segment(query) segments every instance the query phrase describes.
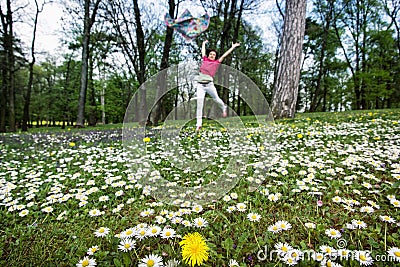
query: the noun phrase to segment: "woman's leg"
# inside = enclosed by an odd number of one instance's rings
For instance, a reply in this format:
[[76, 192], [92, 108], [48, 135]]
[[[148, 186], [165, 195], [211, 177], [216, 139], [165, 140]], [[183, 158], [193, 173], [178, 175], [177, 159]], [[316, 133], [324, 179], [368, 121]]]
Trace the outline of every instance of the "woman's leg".
[[219, 97], [216, 89], [213, 83], [211, 81], [206, 88], [207, 93], [208, 93], [219, 106], [221, 109], [223, 113], [223, 117], [226, 117], [227, 113], [227, 107], [220, 97]]
[[196, 85], [197, 89], [196, 93], [197, 99], [196, 118], [197, 121], [196, 124], [198, 130], [202, 125], [202, 115], [204, 103], [205, 93], [206, 93], [205, 89], [205, 85], [198, 83]]

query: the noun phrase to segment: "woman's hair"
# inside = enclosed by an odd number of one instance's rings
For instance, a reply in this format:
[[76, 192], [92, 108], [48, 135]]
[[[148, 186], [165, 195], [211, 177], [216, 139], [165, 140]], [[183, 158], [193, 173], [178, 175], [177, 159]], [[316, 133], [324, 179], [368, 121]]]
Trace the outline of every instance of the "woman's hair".
[[218, 53], [215, 49], [212, 48], [206, 49], [206, 54], [208, 58], [210, 52], [215, 52], [216, 53], [216, 57], [214, 58], [218, 59]]

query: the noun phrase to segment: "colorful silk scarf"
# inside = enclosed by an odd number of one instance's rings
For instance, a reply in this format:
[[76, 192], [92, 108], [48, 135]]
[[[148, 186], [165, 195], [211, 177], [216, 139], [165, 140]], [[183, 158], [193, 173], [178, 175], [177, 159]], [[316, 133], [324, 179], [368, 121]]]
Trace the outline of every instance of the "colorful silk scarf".
[[199, 35], [207, 29], [210, 21], [210, 17], [207, 13], [199, 18], [194, 18], [187, 8], [182, 15], [178, 18], [174, 20], [170, 17], [169, 13], [166, 13], [165, 18], [165, 22], [167, 26], [171, 27], [180, 33], [188, 40], [191, 40]]

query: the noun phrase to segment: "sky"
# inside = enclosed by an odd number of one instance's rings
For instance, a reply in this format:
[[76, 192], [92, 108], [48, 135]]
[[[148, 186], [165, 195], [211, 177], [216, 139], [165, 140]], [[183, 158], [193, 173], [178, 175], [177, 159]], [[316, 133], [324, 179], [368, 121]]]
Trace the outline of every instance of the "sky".
[[[41, 51], [42, 52], [47, 52], [51, 54], [55, 54], [60, 48], [60, 42], [59, 38], [61, 34], [61, 19], [63, 12], [62, 8], [58, 5], [53, 3], [44, 6], [43, 11], [39, 14], [38, 19], [38, 23], [35, 44], [35, 50], [39, 55]], [[33, 16], [32, 19], [24, 19], [24, 23], [18, 22], [18, 21], [14, 23], [14, 30], [17, 36], [21, 39], [24, 44], [24, 47], [28, 47], [30, 49], [32, 40], [33, 32]], [[27, 0], [29, 6], [25, 8], [32, 11], [32, 17], [36, 9], [33, 0]], [[39, 3], [44, 0], [38, 0]], [[31, 21], [28, 24], [27, 21]], [[14, 17], [18, 15], [16, 14]]]
[[[44, 6], [43, 11], [39, 15], [38, 27], [36, 37], [35, 50], [40, 61], [41, 57], [40, 52], [46, 52], [52, 55], [57, 55], [61, 51], [60, 40], [62, 33], [61, 17], [63, 16], [63, 7], [55, 3], [49, 3]], [[261, 34], [267, 45], [274, 43], [277, 41], [272, 29], [272, 23], [273, 17], [270, 15], [254, 17], [249, 21], [263, 30]], [[25, 44], [24, 46], [29, 48], [32, 40], [32, 26], [21, 23], [15, 25], [15, 30]], [[187, 4], [185, 5], [181, 5], [180, 9], [180, 13], [184, 11], [185, 8], [189, 8], [193, 15], [199, 16], [204, 14], [204, 9], [199, 5], [196, 7], [191, 7]], [[267, 10], [273, 10], [275, 7], [275, 1], [269, 0], [267, 1], [262, 1], [262, 9]], [[31, 0], [16, 0], [19, 1], [24, 1], [31, 5], [29, 10], [35, 10], [34, 2]], [[42, 0], [38, 0], [39, 3], [44, 1]]]

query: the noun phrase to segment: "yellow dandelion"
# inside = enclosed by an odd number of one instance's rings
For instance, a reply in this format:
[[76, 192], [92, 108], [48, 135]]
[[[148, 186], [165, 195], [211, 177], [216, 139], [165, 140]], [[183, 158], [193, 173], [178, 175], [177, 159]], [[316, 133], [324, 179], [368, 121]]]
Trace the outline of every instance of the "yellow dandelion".
[[181, 242], [179, 243], [181, 247], [182, 251], [182, 257], [185, 262], [189, 264], [193, 267], [196, 263], [200, 266], [203, 262], [208, 260], [208, 251], [209, 249], [204, 239], [198, 232], [193, 232], [195, 233], [190, 233], [184, 236]]
[[299, 138], [299, 139], [303, 138], [303, 136], [300, 132], [298, 135], [297, 133], [297, 138]]
[[70, 142], [69, 145], [70, 147], [74, 147], [75, 145], [75, 143], [74, 142]]
[[150, 138], [149, 137], [145, 137], [144, 139], [143, 137], [143, 141], [147, 143], [150, 142]]

